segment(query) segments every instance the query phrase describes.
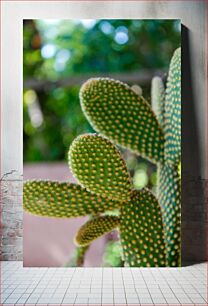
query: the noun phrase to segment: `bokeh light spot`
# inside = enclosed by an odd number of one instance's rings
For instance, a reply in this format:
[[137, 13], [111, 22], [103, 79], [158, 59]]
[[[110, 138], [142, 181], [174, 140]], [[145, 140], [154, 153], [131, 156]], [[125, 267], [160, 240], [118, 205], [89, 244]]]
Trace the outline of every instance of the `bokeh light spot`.
[[116, 29], [115, 40], [117, 43], [122, 45], [123, 44], [127, 43], [129, 39], [128, 33], [128, 29], [127, 28], [123, 26], [120, 26]]
[[56, 52], [56, 48], [55, 45], [51, 44], [47, 44], [43, 46], [41, 50], [41, 53], [42, 57], [48, 59], [46, 58], [50, 58], [54, 56]]
[[111, 34], [114, 30], [114, 28], [108, 21], [104, 21], [100, 24], [100, 28], [103, 33], [107, 35]]

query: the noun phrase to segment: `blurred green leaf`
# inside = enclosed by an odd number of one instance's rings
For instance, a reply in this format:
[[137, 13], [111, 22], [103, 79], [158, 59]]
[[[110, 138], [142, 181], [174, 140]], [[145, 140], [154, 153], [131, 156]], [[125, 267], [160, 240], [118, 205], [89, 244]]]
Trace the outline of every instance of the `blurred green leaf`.
[[122, 253], [122, 249], [121, 244], [119, 241], [108, 241], [106, 245], [105, 250], [103, 257], [103, 264], [101, 264], [105, 267], [123, 267], [124, 263], [121, 256]]
[[[66, 159], [69, 146], [74, 138], [80, 134], [93, 131], [83, 114], [79, 102], [79, 86], [66, 87], [64, 88], [57, 86], [54, 82], [77, 75], [82, 75], [86, 73], [104, 73], [134, 71], [140, 69], [167, 69], [173, 50], [180, 44], [180, 35], [179, 22], [172, 20], [24, 20], [23, 33], [23, 64], [24, 80], [47, 80], [51, 82], [51, 86], [37, 89], [30, 88], [24, 91], [24, 103], [23, 107], [24, 125], [24, 161], [49, 161]], [[34, 90], [36, 95], [36, 102], [32, 107], [25, 101], [29, 90]], [[138, 160], [133, 156], [129, 162], [129, 167], [132, 175]], [[144, 94], [149, 98], [149, 85], [143, 87]], [[38, 121], [35, 109], [39, 109], [39, 114], [42, 118], [42, 124]]]

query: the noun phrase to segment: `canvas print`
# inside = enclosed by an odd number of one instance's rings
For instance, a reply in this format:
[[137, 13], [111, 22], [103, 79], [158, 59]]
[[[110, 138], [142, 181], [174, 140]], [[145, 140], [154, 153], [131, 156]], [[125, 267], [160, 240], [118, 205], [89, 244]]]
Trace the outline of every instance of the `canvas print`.
[[43, 266], [68, 267], [176, 267], [181, 265], [181, 43], [180, 20], [121, 20], [117, 19], [101, 20], [82, 19], [68, 20], [23, 20], [23, 51], [24, 85], [23, 97], [24, 173], [23, 203], [24, 209], [24, 266], [37, 267]]

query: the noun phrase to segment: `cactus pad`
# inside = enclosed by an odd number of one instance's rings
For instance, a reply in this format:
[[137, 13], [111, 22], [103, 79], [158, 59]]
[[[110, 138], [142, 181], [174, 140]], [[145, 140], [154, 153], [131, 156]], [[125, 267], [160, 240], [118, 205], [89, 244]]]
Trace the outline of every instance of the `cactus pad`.
[[64, 182], [63, 183], [51, 181], [28, 181], [24, 183], [24, 195], [23, 200], [24, 210], [35, 215], [41, 216], [61, 218], [66, 218], [84, 216], [84, 215], [102, 213], [110, 210], [114, 210], [116, 206], [119, 207], [120, 203], [116, 201], [109, 199], [103, 198], [100, 196], [90, 193], [84, 188], [78, 185]]
[[83, 111], [95, 130], [106, 136], [117, 144], [127, 148], [155, 162], [162, 162], [164, 153], [164, 137], [163, 132], [150, 106], [143, 97], [137, 94], [127, 85], [121, 82], [112, 79], [104, 78], [95, 78], [87, 81], [82, 87], [80, 91], [80, 98]]
[[161, 209], [157, 200], [151, 192], [145, 189], [138, 191], [132, 191], [132, 200], [127, 205], [123, 205], [121, 211], [120, 231], [121, 233], [121, 241], [124, 251], [125, 262], [132, 267], [143, 267], [166, 266], [166, 253]]
[[151, 88], [151, 100], [152, 108], [155, 113], [158, 120], [161, 126], [162, 127], [163, 127], [164, 121], [164, 105], [165, 91], [163, 82], [161, 78], [157, 76], [152, 79]]
[[162, 208], [163, 217], [165, 233], [165, 237], [167, 246], [168, 262], [168, 266], [181, 266], [181, 244], [180, 240], [181, 234], [181, 188], [180, 177], [177, 166], [167, 165], [159, 166], [159, 177], [160, 187], [158, 190], [158, 198]]
[[105, 234], [111, 231], [117, 227], [119, 226], [119, 222], [120, 220], [118, 217], [114, 216], [100, 216], [90, 220], [87, 222], [80, 228], [75, 237], [75, 243], [81, 246], [85, 246], [89, 244], [96, 239]]
[[181, 158], [181, 50], [180, 48], [175, 51], [170, 64], [170, 68], [168, 77], [166, 93], [165, 104], [165, 160], [169, 163], [179, 163]]
[[132, 186], [130, 177], [125, 163], [118, 149], [114, 146], [112, 142], [105, 138], [95, 134], [85, 134], [87, 135], [82, 135], [76, 138], [72, 144], [69, 151], [69, 165], [78, 181], [90, 191], [94, 193], [99, 194], [105, 197], [116, 199], [123, 201], [130, 199], [131, 190]]

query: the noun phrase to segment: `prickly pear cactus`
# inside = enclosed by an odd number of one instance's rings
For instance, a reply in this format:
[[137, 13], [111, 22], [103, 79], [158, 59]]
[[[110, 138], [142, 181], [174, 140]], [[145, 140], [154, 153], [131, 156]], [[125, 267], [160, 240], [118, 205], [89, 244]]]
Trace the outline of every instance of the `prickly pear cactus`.
[[[162, 210], [166, 244], [166, 249], [169, 266], [179, 266], [181, 261], [180, 257], [180, 212], [181, 190], [180, 177], [178, 173], [178, 167], [181, 157], [181, 52], [180, 48], [175, 51], [170, 64], [166, 90], [160, 78], [154, 78], [152, 82], [152, 88], [151, 92], [152, 102], [152, 109], [141, 95], [138, 95], [127, 85], [118, 81], [106, 78], [89, 79], [81, 88], [80, 93], [81, 106], [87, 118], [96, 131], [107, 137], [117, 144], [127, 148], [156, 163], [158, 167], [158, 199]], [[136, 265], [138, 261], [133, 260]]]
[[[89, 221], [82, 226], [74, 238], [75, 243], [79, 245], [78, 260], [83, 263], [83, 257], [90, 243], [99, 237], [115, 228], [119, 230], [125, 263], [125, 265], [134, 267], [167, 266], [180, 266], [180, 179], [178, 168], [181, 156], [180, 151], [180, 59], [180, 49], [175, 51], [171, 61], [166, 90], [165, 90], [161, 79], [157, 78], [152, 81], [152, 109], [144, 98], [127, 85], [115, 80], [103, 78], [90, 79], [81, 87], [80, 96], [82, 109], [94, 128], [103, 135], [92, 134], [82, 135], [75, 139], [69, 150], [69, 166], [80, 185], [47, 181], [32, 181], [24, 183], [24, 209], [32, 214], [45, 217], [68, 218], [90, 215]], [[116, 143], [133, 151], [156, 163], [158, 167], [158, 186], [157, 199], [148, 189], [134, 190], [125, 162], [120, 153], [111, 140]], [[115, 210], [118, 210], [118, 216], [111, 215]]]
[[[78, 181], [82, 186], [68, 183], [62, 183], [46, 181], [29, 181], [24, 184], [24, 209], [28, 212], [41, 216], [65, 218], [76, 217], [90, 214], [91, 218], [79, 230], [74, 239], [76, 244], [82, 247], [86, 246], [99, 237], [115, 228], [119, 230], [124, 251], [124, 257], [127, 266], [155, 266], [166, 265], [166, 253], [161, 209], [155, 196], [149, 190], [134, 191], [132, 184], [125, 162], [120, 153], [113, 143], [104, 137], [96, 134], [88, 134], [80, 136], [73, 142], [69, 151], [69, 164], [74, 175]], [[109, 215], [109, 211], [113, 213], [116, 208], [119, 212], [119, 216]]]

